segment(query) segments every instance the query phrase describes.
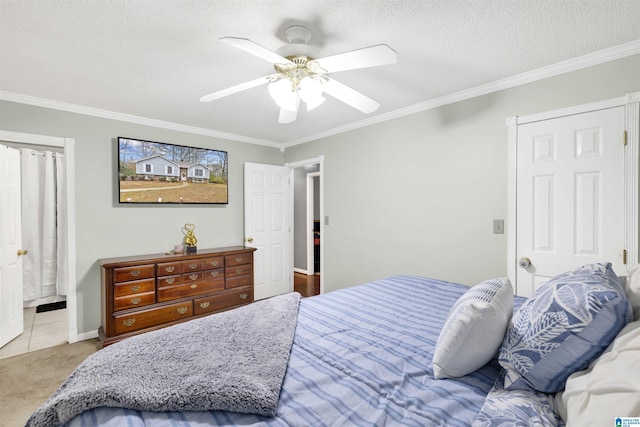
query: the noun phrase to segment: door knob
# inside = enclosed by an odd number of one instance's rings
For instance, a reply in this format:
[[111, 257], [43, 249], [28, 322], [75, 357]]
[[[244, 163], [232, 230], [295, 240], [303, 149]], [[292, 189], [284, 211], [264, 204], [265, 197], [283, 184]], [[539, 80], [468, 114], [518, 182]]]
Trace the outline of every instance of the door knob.
[[17, 255], [19, 256], [26, 255], [28, 252], [28, 250], [24, 250], [20, 249], [17, 251]]
[[524, 257], [520, 259], [518, 264], [519, 264], [520, 267], [525, 269], [531, 266], [531, 261], [529, 258], [525, 257]]
[[252, 237], [249, 237], [245, 240], [249, 243], [252, 243], [253, 242], [253, 238]]

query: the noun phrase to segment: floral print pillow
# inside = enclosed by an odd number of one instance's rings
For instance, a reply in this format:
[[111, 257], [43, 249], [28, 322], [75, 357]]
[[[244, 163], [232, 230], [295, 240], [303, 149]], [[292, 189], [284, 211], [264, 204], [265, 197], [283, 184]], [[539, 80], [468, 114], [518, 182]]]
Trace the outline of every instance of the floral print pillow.
[[632, 311], [622, 284], [612, 269], [610, 263], [589, 264], [557, 276], [550, 280], [519, 308], [511, 320], [499, 353], [499, 362], [505, 370], [504, 388], [536, 390], [547, 393], [554, 393], [562, 390], [568, 377], [574, 372], [584, 370], [588, 364], [602, 353], [626, 324], [632, 320]]
[[512, 427], [516, 426], [527, 427], [563, 427], [565, 423], [558, 413], [553, 395], [529, 390], [506, 390], [500, 386], [501, 377], [490, 391], [472, 427]]

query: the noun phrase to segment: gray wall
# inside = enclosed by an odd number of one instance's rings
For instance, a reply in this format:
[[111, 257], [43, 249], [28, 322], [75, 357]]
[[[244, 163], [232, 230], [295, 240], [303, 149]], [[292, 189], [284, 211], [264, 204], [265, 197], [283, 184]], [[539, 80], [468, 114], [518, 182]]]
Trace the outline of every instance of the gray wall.
[[[80, 334], [96, 330], [100, 323], [101, 304], [99, 258], [166, 252], [182, 241], [183, 236], [181, 230], [185, 223], [194, 223], [199, 248], [241, 245], [243, 241], [243, 162], [251, 162], [283, 165], [283, 156], [279, 149], [243, 143], [106, 119], [99, 118], [9, 102], [0, 101], [0, 129], [26, 133], [75, 138], [76, 203], [78, 330]], [[224, 150], [229, 152], [229, 205], [201, 207], [195, 206], [118, 206], [115, 202], [117, 158], [115, 140], [119, 136], [123, 136], [148, 140]]]
[[325, 292], [395, 274], [416, 274], [472, 285], [486, 278], [506, 275], [506, 235], [492, 235], [492, 219], [506, 219], [507, 161], [507, 137], [505, 119], [510, 116], [531, 114], [620, 96], [640, 90], [640, 54], [630, 57], [423, 112], [289, 148], [285, 152], [286, 163], [324, 155], [324, 177], [325, 215], [330, 218], [322, 236], [325, 258], [323, 269]]

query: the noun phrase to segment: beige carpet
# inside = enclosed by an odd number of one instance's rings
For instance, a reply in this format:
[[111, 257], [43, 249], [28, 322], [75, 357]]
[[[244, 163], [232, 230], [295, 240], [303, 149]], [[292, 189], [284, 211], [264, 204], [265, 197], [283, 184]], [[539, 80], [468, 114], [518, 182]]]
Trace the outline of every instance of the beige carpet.
[[100, 344], [98, 339], [92, 339], [71, 344], [67, 344], [27, 353], [16, 356], [0, 359], [0, 427], [14, 427], [23, 426], [33, 411], [39, 407], [58, 387], [67, 377], [86, 357], [99, 349]]

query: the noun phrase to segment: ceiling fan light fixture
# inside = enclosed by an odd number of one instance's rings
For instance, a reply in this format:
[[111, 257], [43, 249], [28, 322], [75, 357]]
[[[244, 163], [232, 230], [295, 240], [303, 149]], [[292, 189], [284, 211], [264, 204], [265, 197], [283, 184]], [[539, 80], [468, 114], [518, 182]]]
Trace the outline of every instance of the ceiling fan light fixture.
[[292, 83], [287, 78], [283, 78], [272, 82], [268, 86], [268, 90], [270, 95], [279, 107], [291, 111], [297, 110], [298, 94], [293, 89]]
[[302, 98], [305, 102], [308, 99], [314, 98], [321, 97], [323, 92], [322, 87], [322, 83], [318, 79], [308, 76], [302, 79], [299, 84]]
[[285, 36], [289, 43], [275, 52], [268, 49], [246, 38], [230, 37], [222, 37], [221, 41], [271, 63], [274, 67], [276, 73], [211, 93], [200, 98], [200, 102], [208, 102], [268, 83], [268, 92], [280, 108], [279, 123], [289, 123], [296, 120], [299, 105], [301, 100], [305, 102], [308, 111], [313, 110], [325, 101], [324, 93], [366, 114], [376, 111], [381, 104], [349, 87], [338, 82], [326, 74], [397, 63], [397, 53], [387, 45], [381, 44], [320, 58], [318, 49], [308, 44], [311, 38], [311, 31], [307, 27], [300, 25], [292, 25], [285, 30]]
[[312, 110], [321, 104], [326, 100], [322, 95], [323, 94], [322, 85], [321, 81], [313, 77], [307, 76], [300, 81], [300, 96], [302, 100], [306, 103], [308, 112]]

